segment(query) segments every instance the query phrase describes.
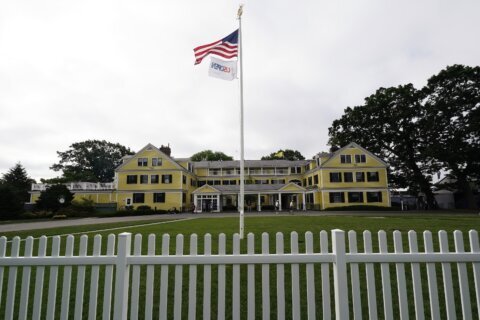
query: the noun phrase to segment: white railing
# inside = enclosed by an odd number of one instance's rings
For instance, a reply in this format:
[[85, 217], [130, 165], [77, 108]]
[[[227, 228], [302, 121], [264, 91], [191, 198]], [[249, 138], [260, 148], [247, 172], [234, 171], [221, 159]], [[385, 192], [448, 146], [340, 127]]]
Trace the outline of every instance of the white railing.
[[[219, 234], [217, 245], [212, 246], [212, 235], [206, 234], [199, 249], [197, 234], [190, 235], [189, 254], [184, 254], [184, 235], [176, 235], [174, 255], [170, 254], [170, 236], [162, 235], [160, 251], [156, 249], [157, 239], [155, 235], [149, 235], [146, 248], [142, 248], [142, 235], [136, 235], [132, 244], [132, 234], [120, 233], [115, 253], [115, 235], [109, 235], [106, 250], [102, 250], [102, 236], [94, 236], [93, 247], [89, 249], [87, 236], [80, 236], [78, 254], [74, 256], [74, 236], [67, 236], [63, 247], [59, 236], [53, 236], [50, 255], [47, 255], [47, 237], [38, 239], [38, 253], [33, 256], [34, 239], [30, 236], [24, 241], [16, 237], [9, 243], [5, 237], [0, 237], [0, 302], [4, 319], [72, 318], [76, 319], [101, 317], [117, 319], [188, 318], [255, 318], [329, 319], [334, 315], [337, 319], [362, 318], [408, 319], [429, 317], [433, 319], [462, 317], [467, 320], [477, 316], [480, 296], [480, 250], [477, 231], [469, 231], [469, 252], [465, 252], [463, 236], [459, 230], [454, 232], [454, 252], [449, 252], [447, 233], [443, 231], [438, 232], [439, 250], [435, 251], [431, 232], [425, 230], [420, 252], [416, 232], [408, 232], [408, 245], [403, 241], [401, 232], [393, 231], [393, 244], [389, 250], [385, 231], [378, 232], [378, 242], [373, 243], [370, 231], [363, 232], [363, 252], [359, 252], [356, 232], [348, 231], [348, 244], [344, 230], [332, 230], [331, 251], [327, 231], [321, 231], [315, 244], [313, 233], [306, 232], [304, 246], [295, 231], [291, 233], [289, 242], [285, 242], [282, 232], [275, 235], [275, 245], [270, 245], [270, 236], [264, 233], [256, 247], [254, 235], [250, 234], [242, 242], [237, 234], [233, 236], [231, 253], [227, 253], [227, 243], [225, 234]], [[75, 288], [72, 288], [72, 278], [76, 275]], [[188, 269], [188, 277], [184, 278], [184, 267]], [[212, 253], [212, 247], [218, 247], [217, 253]], [[23, 247], [24, 255], [20, 257], [20, 247]], [[333, 282], [329, 276], [333, 270]], [[335, 307], [331, 311], [331, 299]], [[17, 277], [21, 270], [21, 281]], [[48, 283], [44, 282], [48, 272]], [[378, 252], [372, 249], [378, 245]], [[14, 294], [18, 288], [20, 295]]]
[[[74, 191], [84, 191], [105, 190], [114, 190], [115, 188], [115, 183], [101, 183], [81, 182], [74, 182], [70, 183], [64, 183], [64, 184], [69, 190]], [[34, 191], [45, 191], [52, 184], [32, 184], [31, 190]]]

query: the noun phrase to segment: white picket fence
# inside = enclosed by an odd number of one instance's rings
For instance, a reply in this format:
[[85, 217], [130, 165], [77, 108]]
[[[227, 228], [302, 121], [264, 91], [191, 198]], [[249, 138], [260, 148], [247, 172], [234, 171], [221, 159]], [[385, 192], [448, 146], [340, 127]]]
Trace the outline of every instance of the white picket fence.
[[[53, 237], [50, 255], [47, 255], [47, 237], [41, 237], [38, 242], [38, 254], [33, 256], [34, 240], [31, 236], [24, 240], [15, 237], [10, 243], [5, 237], [0, 237], [0, 306], [3, 310], [5, 319], [83, 319], [125, 319], [168, 319], [253, 318], [304, 319], [330, 319], [333, 315], [338, 319], [361, 318], [410, 319], [409, 310], [419, 320], [427, 315], [433, 319], [462, 317], [466, 319], [479, 316], [478, 307], [480, 300], [480, 249], [477, 231], [469, 231], [469, 252], [465, 252], [463, 236], [459, 230], [453, 233], [455, 252], [450, 252], [446, 231], [440, 231], [435, 247], [431, 231], [424, 231], [420, 253], [416, 233], [411, 230], [408, 234], [408, 245], [402, 241], [402, 233], [393, 231], [393, 250], [388, 251], [387, 234], [383, 231], [378, 232], [378, 241], [373, 241], [370, 231], [363, 232], [363, 251], [359, 252], [356, 232], [348, 231], [348, 240], [343, 230], [332, 230], [330, 247], [326, 230], [315, 236], [309, 232], [299, 241], [297, 232], [290, 233], [290, 242], [285, 242], [282, 232], [275, 235], [275, 252], [270, 252], [270, 236], [262, 233], [259, 253], [255, 251], [255, 239], [252, 233], [243, 241], [235, 234], [227, 251], [226, 235], [220, 234], [213, 253], [212, 238], [209, 234], [205, 235], [202, 255], [198, 253], [198, 237], [194, 234], [190, 236], [189, 253], [184, 253], [184, 236], [176, 235], [175, 254], [170, 255], [170, 236], [162, 235], [160, 251], [156, 249], [157, 239], [155, 235], [149, 235], [147, 249], [142, 251], [142, 235], [136, 235], [133, 240], [130, 233], [119, 234], [116, 253], [114, 235], [108, 236], [106, 251], [101, 249], [102, 236], [94, 236], [93, 249], [88, 250], [88, 236], [80, 236], [78, 254], [74, 255], [74, 236], [68, 236], [62, 250], [60, 237]], [[21, 246], [24, 254], [20, 256]]]

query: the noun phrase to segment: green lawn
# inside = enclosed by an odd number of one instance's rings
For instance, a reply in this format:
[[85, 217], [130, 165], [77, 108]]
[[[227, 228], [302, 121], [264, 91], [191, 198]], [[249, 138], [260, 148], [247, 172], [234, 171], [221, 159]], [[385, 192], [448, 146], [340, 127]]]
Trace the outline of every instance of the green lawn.
[[[255, 251], [260, 252], [260, 238], [263, 231], [270, 234], [270, 252], [274, 252], [275, 232], [283, 232], [285, 240], [285, 252], [289, 251], [290, 232], [295, 231], [299, 233], [300, 252], [305, 251], [304, 232], [311, 231], [314, 235], [314, 249], [319, 251], [319, 231], [324, 230], [329, 231], [333, 229], [353, 230], [357, 231], [359, 252], [363, 250], [361, 233], [365, 230], [371, 230], [375, 249], [378, 245], [376, 231], [385, 230], [389, 241], [389, 251], [393, 251], [392, 234], [393, 230], [400, 230], [404, 235], [404, 249], [408, 251], [406, 234], [410, 229], [419, 232], [426, 230], [432, 231], [436, 240], [438, 230], [447, 230], [452, 241], [451, 231], [462, 230], [466, 242], [465, 249], [469, 250], [467, 234], [470, 229], [480, 230], [480, 217], [471, 215], [402, 215], [391, 217], [385, 217], [369, 215], [363, 216], [301, 216], [245, 217], [245, 233], [255, 233]], [[234, 233], [238, 232], [238, 217], [226, 218], [202, 218], [185, 221], [174, 221], [154, 225], [134, 226], [154, 223], [154, 221], [140, 221], [133, 223], [104, 224], [39, 230], [2, 234], [10, 239], [16, 235], [22, 238], [29, 236], [38, 237], [42, 235], [50, 236], [62, 234], [89, 232], [89, 254], [92, 250], [94, 230], [116, 228], [122, 228], [98, 233], [106, 239], [102, 245], [102, 252], [105, 252], [107, 235], [111, 233], [117, 234], [123, 232], [139, 233], [143, 235], [142, 252], [146, 253], [147, 238], [149, 234], [157, 234], [156, 246], [158, 255], [161, 245], [161, 235], [167, 233], [171, 235], [170, 254], [174, 254], [175, 236], [180, 233], [185, 235], [185, 253], [189, 253], [189, 236], [194, 233], [199, 236], [198, 247], [199, 255], [203, 252], [203, 238], [206, 233], [211, 233], [213, 242], [213, 253], [217, 253], [217, 244], [218, 234], [225, 233], [227, 237], [227, 252], [232, 252], [231, 240]], [[270, 272], [272, 318], [276, 318], [276, 286], [275, 282], [276, 270], [272, 265]], [[203, 267], [199, 266], [198, 271], [198, 283], [197, 318], [201, 318]], [[212, 267], [212, 313], [212, 317], [216, 319], [216, 267]], [[257, 287], [256, 285], [257, 316], [261, 317], [260, 267], [256, 267]], [[285, 277], [286, 311], [292, 306], [288, 300], [291, 296], [289, 278], [291, 268], [287, 265]], [[302, 315], [306, 315], [305, 288], [305, 267], [301, 266], [301, 281]], [[425, 270], [422, 270], [426, 316], [429, 317], [428, 302], [428, 290]], [[5, 291], [8, 278], [5, 271], [2, 299], [0, 306], [0, 317], [3, 316], [5, 305]], [[246, 310], [246, 281], [242, 281], [241, 291], [242, 299], [241, 311]], [[159, 295], [157, 286], [155, 286], [153, 315], [158, 318], [158, 307]], [[392, 284], [393, 298], [396, 299], [395, 267], [391, 264], [390, 268]], [[183, 293], [185, 298], [188, 292], [188, 270], [186, 266], [183, 270], [184, 276], [184, 284]], [[319, 298], [321, 283], [319, 276], [319, 266], [315, 266], [317, 294]], [[376, 268], [377, 285], [377, 298], [381, 298], [380, 275], [379, 268]], [[368, 317], [366, 306], [366, 291], [362, 290], [362, 303], [364, 307], [364, 318]], [[90, 268], [87, 268], [85, 291], [88, 298]], [[173, 288], [169, 293], [169, 311], [173, 311]], [[475, 317], [477, 312], [473, 289], [471, 284], [471, 296]], [[459, 294], [455, 294], [457, 305], [457, 314], [461, 318]], [[322, 314], [320, 299], [317, 299], [317, 318]], [[423, 236], [418, 233], [419, 249], [423, 250]], [[144, 301], [140, 300], [140, 319], [143, 318]], [[159, 268], [155, 267], [155, 283], [159, 283]], [[380, 318], [382, 315], [382, 302], [380, 299], [377, 303]], [[170, 284], [174, 281], [174, 268], [170, 267]], [[74, 268], [72, 279], [72, 288], [75, 288], [76, 268]], [[74, 290], [72, 290], [70, 311], [73, 312]], [[246, 266], [242, 266], [242, 279], [246, 280]], [[441, 281], [441, 267], [437, 266], [437, 278]], [[140, 293], [145, 293], [145, 281], [143, 277]], [[226, 300], [231, 296], [231, 288], [227, 285]], [[231, 317], [231, 309], [227, 303], [226, 317]], [[227, 266], [227, 279], [231, 278], [231, 266]], [[48, 283], [49, 268], [46, 268], [45, 288]], [[439, 281], [440, 302], [443, 298], [443, 290]], [[183, 316], [186, 316], [187, 304], [183, 301]], [[241, 250], [246, 253], [246, 241], [243, 240]], [[63, 273], [60, 269], [58, 284], [61, 285]], [[99, 301], [97, 313], [101, 314], [102, 301]], [[409, 309], [412, 319], [414, 316], [413, 304]], [[17, 302], [19, 298], [20, 285], [17, 285]], [[361, 275], [365, 275], [365, 268], [360, 266]], [[64, 237], [62, 237], [61, 251], [64, 251]], [[410, 269], [406, 266], [408, 283]], [[101, 281], [99, 296], [101, 296], [103, 282]], [[398, 311], [398, 306], [394, 301], [394, 311]], [[87, 304], [82, 315], [87, 316]], [[142, 275], [145, 276], [146, 268], [142, 267]], [[60, 300], [57, 300], [57, 309], [59, 313]], [[452, 264], [452, 272], [456, 274], [456, 268]], [[407, 284], [407, 290], [412, 290], [411, 284]], [[51, 240], [49, 239], [47, 253], [50, 249]], [[76, 247], [78, 251], [78, 236], [76, 236]], [[23, 255], [23, 244], [20, 249], [20, 255]], [[21, 267], [17, 276], [21, 279]], [[362, 285], [365, 286], [365, 280], [361, 279]], [[453, 241], [449, 242], [453, 250]], [[457, 284], [454, 292], [458, 293]], [[437, 240], [434, 247], [438, 248]], [[104, 272], [102, 268], [101, 280]]]

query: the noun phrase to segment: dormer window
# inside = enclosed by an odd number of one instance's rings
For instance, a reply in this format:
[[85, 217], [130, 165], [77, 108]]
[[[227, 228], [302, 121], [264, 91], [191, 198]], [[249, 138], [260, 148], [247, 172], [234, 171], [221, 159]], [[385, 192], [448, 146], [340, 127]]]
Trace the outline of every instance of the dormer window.
[[152, 158], [152, 166], [161, 166], [162, 164], [162, 159], [160, 158]]
[[138, 166], [143, 167], [141, 166], [145, 167], [148, 166], [148, 158], [138, 158]]
[[342, 164], [349, 163], [351, 163], [351, 155], [340, 155], [340, 159]]
[[366, 163], [366, 155], [364, 154], [358, 154], [356, 155], [355, 156], [355, 162], [358, 163]]

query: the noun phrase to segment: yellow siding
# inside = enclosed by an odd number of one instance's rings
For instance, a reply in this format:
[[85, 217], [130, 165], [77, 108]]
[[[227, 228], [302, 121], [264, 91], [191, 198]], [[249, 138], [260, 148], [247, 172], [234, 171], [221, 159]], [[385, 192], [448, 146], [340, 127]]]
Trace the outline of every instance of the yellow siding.
[[[153, 203], [153, 192], [145, 192], [145, 199], [144, 203], [132, 203], [132, 207], [135, 209], [140, 206], [145, 206], [145, 205], [149, 206], [153, 209], [160, 210], [167, 210], [171, 209], [175, 207], [178, 211], [183, 205], [181, 204], [182, 196], [182, 192], [165, 192], [165, 203]], [[133, 199], [133, 193], [118, 193], [118, 209], [124, 209], [125, 207], [126, 199], [129, 198]]]
[[[325, 163], [325, 166], [332, 167], [336, 167], [340, 168], [356, 166], [367, 167], [384, 167], [384, 164], [373, 157], [372, 158], [369, 154], [358, 148], [346, 148]], [[355, 163], [355, 155], [360, 155], [362, 154], [366, 155], [366, 163]], [[341, 163], [341, 159], [340, 155], [351, 155], [352, 163]]]
[[[126, 164], [122, 166], [121, 171], [131, 170], [154, 169], [159, 170], [164, 169], [162, 170], [169, 169], [179, 169], [179, 166], [158, 150], [152, 149], [154, 150], [144, 150], [134, 155], [132, 158], [128, 159]], [[148, 166], [146, 167], [138, 166], [138, 158], [148, 158]], [[152, 158], [162, 158], [162, 166], [152, 166]]]
[[204, 168], [198, 168], [200, 169], [195, 169], [195, 173], [197, 177], [206, 177], [208, 174], [208, 169]]
[[[182, 185], [182, 171], [163, 170], [161, 171], [157, 170], [152, 169], [140, 171], [140, 170], [125, 172], [118, 172], [118, 191], [127, 190], [146, 190], [169, 189], [180, 189]], [[137, 175], [137, 184], [127, 184], [127, 175]], [[162, 183], [162, 175], [169, 175], [172, 174], [172, 183]], [[148, 184], [140, 184], [140, 175], [148, 175]], [[151, 183], [151, 175], [159, 175], [159, 183]]]
[[366, 193], [369, 191], [357, 191], [359, 192], [363, 192], [363, 202], [359, 202], [349, 203], [348, 200], [348, 191], [345, 191], [344, 194], [345, 202], [341, 203], [331, 203], [330, 200], [329, 196], [329, 192], [325, 192], [325, 208], [343, 207], [348, 206], [363, 205], [380, 206], [387, 207], [389, 206], [389, 202], [388, 198], [389, 196], [388, 191], [385, 190], [381, 191], [382, 195], [382, 202], [367, 202], [367, 197]]

